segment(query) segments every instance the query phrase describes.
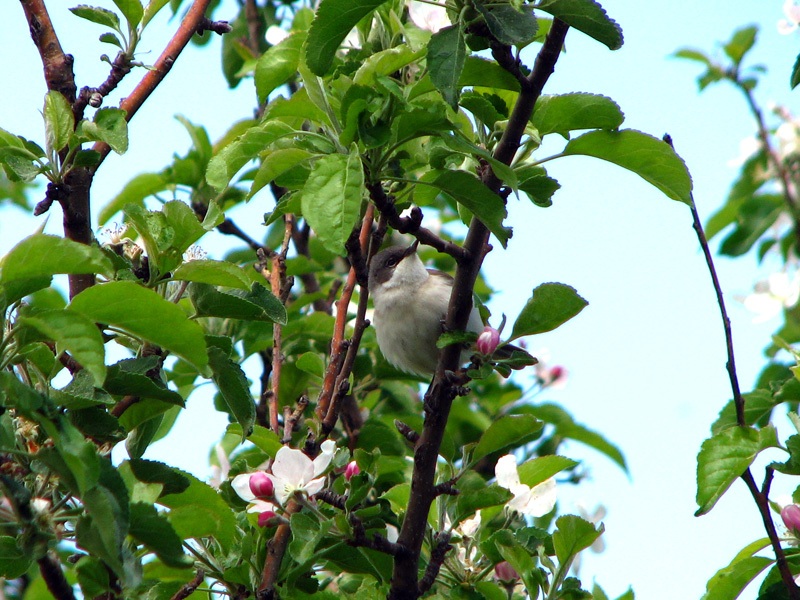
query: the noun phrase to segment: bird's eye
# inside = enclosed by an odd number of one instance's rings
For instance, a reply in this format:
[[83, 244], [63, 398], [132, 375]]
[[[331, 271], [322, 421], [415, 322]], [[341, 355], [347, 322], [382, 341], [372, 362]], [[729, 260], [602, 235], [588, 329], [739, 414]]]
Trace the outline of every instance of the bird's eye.
[[394, 257], [392, 257], [387, 260], [387, 266], [391, 268], [392, 268], [396, 267], [398, 263], [398, 259]]

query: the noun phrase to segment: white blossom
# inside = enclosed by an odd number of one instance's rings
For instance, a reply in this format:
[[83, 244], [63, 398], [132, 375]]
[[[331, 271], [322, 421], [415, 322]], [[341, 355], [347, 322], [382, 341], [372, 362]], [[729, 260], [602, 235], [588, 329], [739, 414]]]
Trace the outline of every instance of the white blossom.
[[778, 272], [770, 275], [766, 281], [759, 282], [755, 285], [754, 292], [743, 299], [744, 306], [756, 315], [753, 320], [754, 323], [765, 322], [780, 314], [784, 308], [789, 308], [795, 305], [800, 297], [800, 279], [796, 272], [791, 276], [785, 272]]
[[510, 454], [499, 458], [495, 468], [495, 472], [498, 485], [509, 490], [514, 496], [507, 504], [508, 509], [519, 512], [525, 515], [535, 517], [541, 517], [552, 511], [555, 506], [557, 495], [555, 479], [552, 477], [532, 488], [520, 482], [515, 456]]
[[786, 19], [779, 19], [777, 26], [779, 33], [786, 35], [790, 34], [796, 30], [800, 24], [800, 7], [796, 4], [795, 0], [784, 0], [783, 9]]
[[450, 25], [450, 22], [444, 5], [435, 5], [412, 0], [407, 0], [406, 5], [408, 8], [410, 20], [418, 27], [435, 33], [441, 29]]

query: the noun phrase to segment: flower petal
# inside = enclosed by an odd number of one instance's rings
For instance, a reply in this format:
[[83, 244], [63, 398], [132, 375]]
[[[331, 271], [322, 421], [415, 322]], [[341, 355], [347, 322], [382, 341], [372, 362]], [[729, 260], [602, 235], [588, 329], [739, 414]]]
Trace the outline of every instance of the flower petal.
[[[275, 477], [283, 482], [282, 485], [290, 485], [294, 487], [300, 487], [312, 477], [308, 477], [313, 471], [311, 460], [300, 450], [284, 446], [277, 452], [275, 460], [272, 466], [272, 472]], [[279, 483], [274, 481], [277, 490]]]
[[509, 454], [500, 458], [496, 463], [495, 472], [497, 484], [504, 488], [511, 490], [513, 486], [521, 484], [518, 476], [516, 459], [513, 455]]
[[557, 498], [557, 490], [555, 478], [551, 478], [533, 487], [530, 491], [529, 499], [523, 512], [529, 516], [540, 517], [545, 515], [552, 511], [555, 506]]
[[312, 496], [316, 494], [322, 490], [324, 486], [325, 480], [324, 476], [316, 479], [313, 479], [304, 485], [302, 489], [308, 496]]
[[327, 440], [320, 445], [321, 452], [313, 461], [313, 477], [315, 478], [322, 474], [327, 468], [328, 468], [336, 450], [336, 443], [332, 440]]
[[255, 499], [252, 503], [248, 505], [247, 512], [250, 513], [261, 513], [267, 511], [277, 512], [278, 508], [273, 503], [262, 500]]
[[250, 489], [249, 480], [253, 473], [246, 473], [235, 476], [231, 482], [232, 487], [239, 497], [248, 502], [255, 500], [255, 496]]

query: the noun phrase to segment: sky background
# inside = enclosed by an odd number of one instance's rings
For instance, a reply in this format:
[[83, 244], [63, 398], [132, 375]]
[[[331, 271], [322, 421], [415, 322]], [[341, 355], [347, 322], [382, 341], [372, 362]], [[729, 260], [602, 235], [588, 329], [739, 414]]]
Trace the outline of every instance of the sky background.
[[[635, 175], [591, 158], [570, 157], [547, 163], [548, 172], [563, 185], [550, 209], [511, 199], [509, 222], [516, 231], [507, 251], [498, 248], [486, 260], [485, 273], [498, 292], [491, 309], [514, 319], [536, 285], [552, 280], [571, 284], [591, 304], [579, 316], [554, 332], [528, 340], [531, 351], [547, 347], [552, 361], [569, 369], [569, 385], [536, 398], [561, 402], [580, 422], [603, 433], [624, 451], [631, 471], [627, 475], [605, 457], [578, 445], [567, 445], [566, 454], [582, 460], [591, 477], [577, 488], [560, 487], [560, 509], [569, 513], [580, 502], [591, 510], [600, 502], [607, 508], [604, 554], [584, 556], [580, 574], [585, 583], [595, 580], [614, 598], [632, 585], [638, 599], [700, 598], [707, 580], [745, 545], [765, 535], [758, 512], [743, 484], [738, 481], [708, 516], [695, 518], [695, 458], [712, 422], [731, 394], [725, 369], [725, 342], [717, 304], [686, 206], [670, 200]], [[735, 175], [740, 142], [756, 131], [743, 99], [731, 86], [715, 85], [698, 95], [695, 80], [701, 65], [669, 57], [677, 48], [694, 47], [721, 54], [720, 45], [739, 27], [756, 23], [761, 29], [749, 62], [767, 64], [769, 71], [755, 92], [762, 106], [774, 101], [797, 111], [797, 93], [788, 89], [789, 72], [800, 49], [799, 35], [779, 35], [776, 25], [783, 15], [780, 1], [605, 1], [604, 8], [624, 28], [624, 48], [614, 52], [573, 30], [545, 92], [552, 93], [579, 91], [605, 94], [615, 100], [626, 114], [625, 126], [660, 136], [668, 132], [693, 175], [697, 207], [704, 221], [721, 205]], [[110, 156], [96, 176], [92, 201], [96, 212], [138, 173], [163, 169], [174, 153], [185, 154], [190, 142], [175, 113], [206, 126], [213, 141], [235, 120], [251, 117], [255, 91], [247, 82], [229, 92], [219, 69], [219, 39], [215, 37], [206, 48], [190, 47], [130, 125], [130, 150], [124, 157]], [[4, 5], [0, 27], [0, 127], [31, 139], [42, 141], [41, 107], [45, 90], [39, 60], [18, 2]], [[749, 390], [764, 363], [762, 352], [779, 321], [756, 324], [737, 299], [780, 265], [768, 261], [760, 266], [750, 257], [733, 261], [719, 258], [717, 265], [732, 322], [741, 389]], [[148, 455], [208, 478], [208, 451], [225, 427], [224, 419], [213, 412], [208, 394], [194, 394], [168, 442], [155, 444]], [[113, 48], [96, 41], [102, 29], [68, 14], [69, 3], [58, 0], [48, 3], [65, 50], [75, 55], [77, 85], [98, 85], [107, 75], [107, 65], [96, 60], [101, 53], [113, 54]], [[41, 225], [41, 221], [9, 207], [0, 216], [0, 254]], [[143, 63], [154, 62], [174, 25], [162, 17], [141, 44]], [[260, 217], [273, 206], [264, 198], [232, 216], [254, 237], [261, 236]], [[230, 241], [213, 232], [201, 241], [210, 258], [218, 258]], [[137, 71], [125, 80], [115, 101], [129, 91], [142, 74]], [[54, 207], [46, 231], [60, 232], [60, 211]], [[796, 482], [777, 480], [774, 493], [790, 493]], [[234, 17], [233, 4], [226, 0], [216, 18]], [[751, 587], [741, 598], [756, 598], [756, 589]], [[754, 473], [760, 483], [764, 471], [757, 466]], [[775, 416], [785, 432], [785, 416]], [[784, 459], [779, 451], [764, 458]]]

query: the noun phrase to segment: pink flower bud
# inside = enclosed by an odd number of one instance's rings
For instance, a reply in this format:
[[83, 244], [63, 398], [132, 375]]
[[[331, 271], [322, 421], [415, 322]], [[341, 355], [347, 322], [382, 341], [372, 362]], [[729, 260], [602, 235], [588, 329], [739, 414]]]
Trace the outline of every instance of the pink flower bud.
[[495, 578], [503, 582], [513, 582], [519, 579], [519, 576], [515, 569], [506, 561], [503, 561], [495, 565]]
[[360, 473], [360, 469], [355, 461], [350, 461], [347, 465], [345, 469], [344, 476], [347, 481], [350, 481], [352, 477]]
[[490, 326], [487, 325], [479, 336], [476, 343], [478, 351], [482, 354], [488, 356], [494, 353], [500, 341], [500, 335], [499, 331]]
[[258, 514], [258, 527], [264, 527], [268, 526], [270, 520], [278, 516], [274, 511], [265, 511]]
[[800, 532], [800, 506], [795, 504], [791, 504], [784, 507], [781, 511], [781, 517], [785, 526], [791, 531], [795, 531]]
[[250, 490], [256, 498], [264, 500], [272, 498], [274, 493], [274, 485], [271, 479], [262, 470], [254, 473], [250, 476], [249, 483]]

